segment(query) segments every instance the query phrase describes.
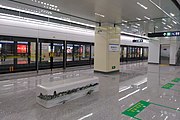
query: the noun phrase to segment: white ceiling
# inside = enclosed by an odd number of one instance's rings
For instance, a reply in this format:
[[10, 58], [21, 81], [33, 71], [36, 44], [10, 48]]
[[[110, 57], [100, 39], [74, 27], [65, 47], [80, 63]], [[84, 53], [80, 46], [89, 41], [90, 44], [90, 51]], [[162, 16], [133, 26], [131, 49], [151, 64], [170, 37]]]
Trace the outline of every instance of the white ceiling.
[[[57, 5], [60, 10], [60, 12], [66, 13], [77, 16], [85, 18], [92, 20], [106, 22], [113, 22], [111, 23], [117, 22], [115, 23], [121, 22], [121, 18], [130, 21], [135, 21], [137, 16], [138, 17], [142, 19], [146, 19], [144, 17], [145, 15], [151, 18], [156, 18], [167, 17], [167, 15], [165, 14], [155, 6], [148, 0], [14, 0], [37, 6], [41, 7], [45, 6], [40, 3], [34, 2], [36, 1], [40, 1], [44, 3], [48, 3], [52, 4]], [[180, 14], [180, 13], [176, 7], [172, 2], [171, 0], [151, 0], [154, 2], [158, 4], [158, 6], [160, 2], [161, 9], [162, 8], [169, 13], [171, 12], [175, 14]], [[139, 2], [148, 7], [147, 11], [141, 7], [136, 3]], [[94, 15], [95, 12], [101, 14], [105, 16], [104, 18], [97, 16]], [[7, 0], [0, 0], [3, 1], [9, 1]]]
[[[41, 2], [48, 4], [47, 3], [55, 5], [60, 11], [61, 12], [80, 17], [99, 22], [122, 23], [121, 19], [128, 21], [137, 21], [137, 17], [142, 19], [143, 20], [147, 20], [143, 17], [145, 16], [150, 17], [151, 19], [167, 17], [169, 18], [169, 16], [163, 12], [150, 2], [151, 1], [152, 1], [158, 5], [166, 12], [169, 14], [171, 13], [175, 14], [180, 23], [180, 12], [176, 6], [175, 6], [171, 0], [14, 0], [43, 8], [46, 5], [42, 4], [44, 5], [41, 4]], [[19, 4], [12, 2], [6, 2], [10, 0], [0, 0], [0, 4], [6, 4], [7, 6], [18, 7], [28, 7], [25, 5]], [[146, 10], [138, 5], [137, 6], [137, 2], [139, 2], [147, 7], [149, 8]], [[63, 16], [64, 15], [58, 13], [52, 12], [53, 14], [51, 15], [59, 17]], [[88, 22], [87, 21], [67, 16], [65, 16], [71, 19], [77, 19], [77, 21], [86, 22]], [[97, 13], [105, 16], [106, 17], [101, 17], [94, 14]], [[168, 20], [166, 21], [170, 23], [168, 24], [172, 24], [172, 20]], [[30, 7], [35, 10], [35, 7]], [[163, 21], [157, 21], [160, 23]], [[180, 0], [176, 1], [180, 2]], [[41, 1], [40, 3], [37, 1]], [[164, 28], [164, 26], [161, 27]]]

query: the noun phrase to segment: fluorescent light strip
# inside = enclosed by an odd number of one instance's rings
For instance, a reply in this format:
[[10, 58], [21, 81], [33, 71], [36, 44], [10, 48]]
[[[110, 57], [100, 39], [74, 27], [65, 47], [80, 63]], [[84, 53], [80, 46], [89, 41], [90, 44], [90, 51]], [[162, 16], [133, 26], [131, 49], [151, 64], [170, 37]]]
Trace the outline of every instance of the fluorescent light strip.
[[119, 101], [121, 101], [126, 98], [127, 98], [132, 95], [140, 91], [140, 89], [139, 89], [135, 91], [119, 99]]
[[96, 15], [104, 18], [105, 16], [101, 14], [97, 13], [94, 14]]
[[177, 22], [173, 20], [173, 23], [176, 24], [177, 24]]
[[78, 119], [79, 120], [84, 120], [84, 119], [89, 117], [93, 115], [93, 113], [91, 113], [89, 114], [84, 116]]
[[162, 20], [165, 22], [166, 22], [166, 19], [163, 18]]
[[81, 28], [79, 28], [67, 25], [55, 23], [53, 23], [45, 21], [38, 20], [27, 18], [20, 17], [18, 16], [8, 15], [0, 13], [0, 19], [7, 20], [11, 20], [19, 22], [33, 23], [34, 24], [43, 25], [51, 27], [56, 27], [62, 29], [60, 30], [65, 30], [69, 31], [69, 30], [73, 31], [72, 30], [76, 32], [82, 32], [84, 33], [85, 31], [85, 34], [92, 35], [94, 32], [94, 30], [89, 30]]
[[[163, 12], [173, 20], [177, 21], [174, 19], [176, 18], [174, 18], [170, 15], [158, 5], [154, 2], [151, 0], [149, 0], [150, 2]], [[180, 22], [176, 22], [179, 24], [180, 24]]]
[[149, 8], [143, 5], [139, 2], [137, 2], [138, 5], [145, 9], [147, 9]]
[[132, 27], [138, 28], [138, 26], [132, 25]]
[[175, 15], [176, 14], [170, 13], [170, 15], [174, 17]]
[[140, 26], [140, 24], [136, 23], [137, 26]]
[[136, 19], [140, 21], [141, 19], [137, 17]]
[[130, 35], [136, 37], [140, 37], [145, 39], [149, 39], [148, 40], [150, 39], [146, 36], [143, 36], [130, 33], [126, 32], [121, 32], [121, 34], [125, 34]]
[[41, 16], [55, 19], [64, 21], [69, 22], [75, 23], [78, 24], [87, 26], [92, 27], [97, 27], [94, 25], [92, 25], [79, 22], [70, 20], [69, 18], [68, 20], [66, 19], [60, 18], [47, 15], [36, 13], [32, 12], [19, 9], [14, 8], [1, 5], [0, 4], [0, 8], [3, 8], [11, 10], [18, 11], [31, 14]]
[[161, 23], [165, 25], [167, 23], [163, 22]]
[[149, 20], [152, 19], [146, 16], [143, 17]]
[[121, 21], [127, 23], [129, 21], [123, 20]]
[[167, 25], [167, 27], [172, 28], [170, 25]]

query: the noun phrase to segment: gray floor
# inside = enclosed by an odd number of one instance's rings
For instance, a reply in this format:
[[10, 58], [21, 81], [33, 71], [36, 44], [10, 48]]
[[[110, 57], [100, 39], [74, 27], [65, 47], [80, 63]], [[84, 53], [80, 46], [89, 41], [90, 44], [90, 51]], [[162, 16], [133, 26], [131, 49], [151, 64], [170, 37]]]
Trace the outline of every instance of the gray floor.
[[[171, 80], [177, 77], [180, 77], [180, 67], [170, 66], [148, 65], [145, 61], [140, 63], [136, 63], [124, 65], [120, 65], [120, 72], [118, 73], [109, 74], [93, 73], [100, 78], [100, 91], [89, 96], [86, 96], [76, 100], [49, 109], [45, 109], [45, 108], [36, 103], [35, 96], [35, 86], [39, 81], [34, 77], [23, 78], [17, 79], [13, 79], [0, 82], [0, 120], [127, 120], [134, 119], [120, 113], [141, 100], [147, 101], [163, 105], [168, 107], [162, 107], [154, 105], [151, 105], [146, 109], [136, 116], [144, 120], [180, 120], [180, 112], [177, 110], [173, 110], [169, 108], [179, 109], [180, 105], [180, 92], [178, 91], [168, 90], [161, 88], [164, 84], [171, 82]], [[176, 83], [176, 89], [180, 90], [180, 83]], [[93, 71], [90, 68], [89, 71]]]

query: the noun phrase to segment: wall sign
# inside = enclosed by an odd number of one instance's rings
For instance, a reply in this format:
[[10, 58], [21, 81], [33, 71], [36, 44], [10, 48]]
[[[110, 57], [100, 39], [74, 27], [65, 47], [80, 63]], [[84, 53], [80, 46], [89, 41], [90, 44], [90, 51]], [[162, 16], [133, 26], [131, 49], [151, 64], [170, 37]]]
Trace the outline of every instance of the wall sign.
[[148, 33], [148, 37], [169, 37], [180, 36], [180, 31], [173, 31], [169, 32], [165, 32], [153, 33]]
[[109, 51], [112, 52], [119, 52], [120, 49], [119, 44], [109, 44]]
[[132, 40], [132, 42], [137, 42], [138, 43], [143, 42], [143, 39], [138, 39], [140, 40]]

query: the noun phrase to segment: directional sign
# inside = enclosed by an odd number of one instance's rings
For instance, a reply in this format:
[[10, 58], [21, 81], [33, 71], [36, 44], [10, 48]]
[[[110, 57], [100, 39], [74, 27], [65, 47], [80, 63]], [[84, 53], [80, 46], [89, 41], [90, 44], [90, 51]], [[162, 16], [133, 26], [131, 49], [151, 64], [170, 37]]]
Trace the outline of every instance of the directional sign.
[[152, 33], [148, 33], [148, 37], [169, 37], [180, 36], [180, 31], [173, 31], [169, 32], [164, 32]]

